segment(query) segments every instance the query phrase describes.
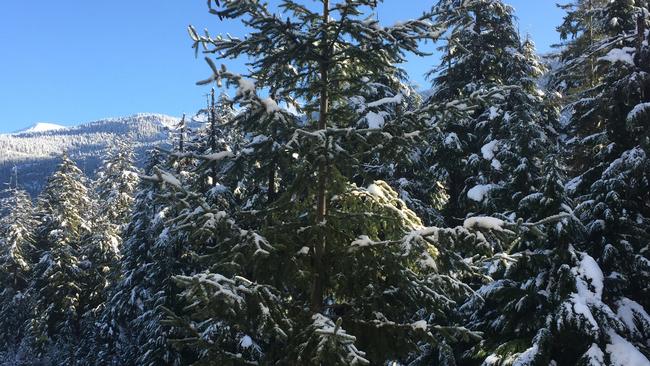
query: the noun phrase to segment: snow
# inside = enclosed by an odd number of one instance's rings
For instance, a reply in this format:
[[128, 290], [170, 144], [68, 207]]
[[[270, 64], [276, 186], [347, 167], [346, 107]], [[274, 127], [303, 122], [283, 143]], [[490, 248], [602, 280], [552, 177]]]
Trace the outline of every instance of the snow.
[[266, 113], [270, 114], [274, 112], [280, 111], [280, 109], [277, 103], [273, 99], [269, 97], [269, 98], [264, 99], [260, 102], [265, 106], [266, 112]]
[[203, 155], [202, 158], [213, 161], [220, 161], [224, 159], [233, 157], [235, 155], [230, 151], [220, 151], [222, 152], [218, 152], [206, 155]]
[[575, 191], [582, 182], [582, 178], [583, 177], [579, 176], [572, 179], [568, 182], [566, 183], [565, 188], [569, 193], [571, 193], [575, 192]]
[[307, 255], [309, 253], [310, 249], [309, 247], [305, 246], [304, 246], [296, 253], [299, 255]]
[[609, 333], [611, 343], [606, 346], [606, 350], [610, 357], [611, 366], [650, 366], [650, 361], [633, 345], [620, 336], [615, 332], [610, 330]]
[[181, 188], [182, 186], [181, 182], [174, 176], [168, 172], [164, 171], [160, 171], [160, 177], [165, 183], [169, 184], [178, 188]]
[[600, 328], [591, 311], [590, 306], [599, 306], [601, 303], [604, 276], [601, 269], [593, 258], [585, 253], [579, 253], [582, 258], [576, 267], [572, 268], [572, 272], [576, 277], [576, 285], [577, 293], [570, 294], [570, 301], [567, 305], [571, 311], [584, 317], [592, 325], [591, 329], [595, 331]]
[[419, 136], [421, 132], [419, 131], [412, 131], [414, 132], [409, 132], [404, 134], [404, 137], [407, 138], [414, 138]]
[[500, 161], [494, 158], [497, 150], [498, 140], [494, 140], [489, 142], [481, 147], [481, 151], [482, 155], [485, 160], [491, 160], [491, 166], [496, 170], [501, 170], [502, 165]]
[[518, 366], [531, 365], [534, 360], [535, 355], [537, 355], [539, 351], [539, 347], [536, 343], [519, 355], [516, 360], [512, 365], [514, 366]]
[[366, 116], [366, 120], [368, 124], [368, 127], [372, 129], [382, 128], [385, 122], [384, 123], [384, 118], [381, 114], [370, 111], [371, 112], [368, 112]]
[[241, 77], [238, 81], [238, 88], [236, 92], [236, 96], [240, 96], [255, 92], [255, 82], [252, 80], [246, 79]]
[[495, 119], [498, 117], [499, 113], [499, 109], [493, 106], [492, 105], [489, 109], [489, 114], [488, 118], [490, 121]]
[[489, 192], [489, 191], [493, 189], [497, 186], [493, 184], [489, 184], [483, 185], [484, 184], [479, 184], [472, 188], [467, 192], [467, 197], [472, 200], [478, 202], [482, 202]]
[[252, 338], [250, 336], [246, 335], [240, 340], [239, 346], [245, 349], [250, 348], [253, 344]]
[[37, 133], [51, 131], [61, 130], [67, 128], [64, 126], [52, 123], [40, 122], [39, 122], [26, 129], [15, 132], [18, 134], [27, 133]]
[[617, 302], [617, 315], [620, 320], [627, 326], [631, 333], [640, 334], [640, 332], [637, 326], [637, 322], [645, 322], [650, 327], [650, 316], [641, 305], [634, 301], [630, 299], [624, 297]]
[[421, 330], [426, 331], [428, 326], [427, 322], [425, 320], [421, 320], [413, 323], [411, 325], [414, 330]]
[[627, 122], [631, 122], [636, 119], [639, 115], [643, 113], [647, 113], [650, 114], [650, 102], [645, 102], [647, 103], [641, 103], [637, 105], [632, 109], [627, 116]]
[[582, 258], [576, 270], [577, 274], [588, 281], [590, 285], [595, 291], [591, 291], [589, 288], [585, 288], [586, 282], [582, 281], [577, 281], [577, 286], [578, 294], [582, 296], [590, 296], [591, 292], [599, 301], [602, 297], [604, 276], [602, 271], [594, 259], [594, 258], [583, 252]]
[[381, 187], [373, 183], [374, 184], [370, 184], [367, 188], [368, 193], [369, 193], [374, 196], [382, 198], [386, 198], [386, 197]]
[[481, 366], [493, 366], [498, 364], [501, 360], [501, 358], [493, 353], [486, 358]]
[[419, 264], [424, 268], [430, 268], [435, 270], [437, 267], [436, 263], [434, 259], [428, 252], [424, 251], [421, 256], [419, 260]]
[[635, 49], [630, 47], [625, 47], [621, 49], [615, 48], [609, 51], [607, 55], [602, 57], [598, 58], [599, 61], [606, 61], [612, 63], [622, 62], [634, 66], [634, 62], [633, 57]]
[[396, 96], [383, 98], [374, 102], [368, 103], [366, 106], [370, 108], [377, 107], [387, 104], [394, 104], [401, 103], [403, 99], [403, 97], [401, 93], [399, 93], [395, 95]]
[[351, 243], [352, 246], [363, 247], [372, 246], [374, 243], [374, 241], [370, 239], [367, 235], [361, 235], [355, 240]]
[[583, 297], [573, 292], [570, 296], [570, 301], [569, 305], [571, 310], [576, 314], [583, 315], [592, 326], [591, 329], [595, 331], [599, 330], [599, 326], [589, 308], [588, 303], [588, 298]]
[[501, 168], [502, 166], [500, 161], [496, 159], [493, 159], [491, 163], [491, 166], [496, 170], [501, 170]]
[[494, 140], [486, 144], [481, 147], [481, 152], [483, 156], [484, 159], [488, 160], [492, 160], [495, 156], [496, 146], [498, 142], [497, 140]]
[[589, 349], [585, 354], [587, 361], [589, 366], [600, 366], [604, 364], [604, 354], [597, 344], [593, 343]]
[[444, 146], [459, 149], [460, 147], [460, 141], [456, 133], [452, 132], [445, 137], [444, 142]]
[[503, 231], [503, 225], [506, 223], [502, 220], [497, 218], [484, 216], [482, 217], [472, 217], [464, 220], [463, 227], [467, 229], [483, 229], [499, 231]]

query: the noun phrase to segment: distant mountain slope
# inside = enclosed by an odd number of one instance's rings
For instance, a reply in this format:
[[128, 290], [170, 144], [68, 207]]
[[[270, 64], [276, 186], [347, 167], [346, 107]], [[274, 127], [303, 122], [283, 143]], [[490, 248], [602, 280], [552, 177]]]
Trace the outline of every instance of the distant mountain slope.
[[48, 177], [52, 174], [62, 153], [66, 151], [70, 156], [88, 176], [92, 176], [109, 148], [113, 145], [118, 137], [132, 141], [140, 163], [144, 159], [145, 151], [167, 141], [170, 129], [180, 122], [178, 118], [157, 114], [137, 114], [132, 116], [99, 120], [72, 127], [65, 127], [57, 125], [40, 123], [17, 133], [0, 135], [0, 186], [4, 186], [12, 180], [14, 166], [16, 170], [19, 184], [34, 196], [44, 187]]
[[60, 125], [51, 123], [41, 122], [40, 122], [35, 124], [30, 127], [23, 130], [17, 131], [16, 134], [32, 133], [52, 131], [59, 130], [66, 128], [67, 127]]

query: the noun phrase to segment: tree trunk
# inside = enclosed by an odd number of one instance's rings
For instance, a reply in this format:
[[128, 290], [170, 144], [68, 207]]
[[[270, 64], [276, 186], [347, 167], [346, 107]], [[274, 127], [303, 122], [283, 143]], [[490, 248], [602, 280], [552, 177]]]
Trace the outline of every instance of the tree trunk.
[[[589, 11], [588, 20], [589, 47], [592, 47], [594, 43], [593, 20], [593, 0], [589, 0], [588, 5], [588, 13]], [[594, 56], [590, 54], [589, 59], [589, 76], [588, 74], [589, 82], [589, 86], [592, 87], [595, 85], [595, 63]]]
[[[324, 297], [324, 282], [325, 278], [324, 257], [326, 249], [326, 236], [322, 234], [321, 238], [317, 238], [314, 247], [313, 259], [314, 265], [314, 273], [311, 303], [311, 310], [314, 312], [319, 312], [322, 306]], [[318, 126], [319, 131], [327, 129], [327, 120], [329, 108], [329, 103], [328, 82], [329, 56], [327, 30], [323, 32], [321, 60], [319, 66], [321, 79], [320, 92], [320, 106]], [[327, 213], [326, 189], [327, 185], [327, 139], [324, 143], [321, 159], [318, 164], [318, 175], [316, 225], [323, 225], [325, 221]], [[326, 28], [329, 18], [329, 0], [323, 0], [323, 27]]]
[[639, 62], [641, 58], [641, 53], [645, 36], [645, 20], [642, 2], [640, 0], [636, 0], [636, 5], [641, 9], [640, 13], [637, 17], [637, 37], [636, 52], [637, 62]]
[[185, 115], [184, 113], [182, 119], [180, 123], [180, 128], [179, 147], [179, 152], [182, 153], [184, 152], [184, 145], [185, 125]]
[[269, 167], [268, 185], [268, 189], [267, 198], [269, 203], [273, 201], [275, 199], [276, 189], [275, 181], [276, 161], [274, 157], [270, 162]]
[[[215, 95], [215, 91], [212, 87], [211, 93], [210, 116], [210, 143], [211, 153], [216, 153], [217, 148], [216, 141], [216, 116]], [[213, 161], [212, 166], [212, 176], [211, 174], [212, 181], [212, 185], [216, 185], [218, 176], [217, 163]]]

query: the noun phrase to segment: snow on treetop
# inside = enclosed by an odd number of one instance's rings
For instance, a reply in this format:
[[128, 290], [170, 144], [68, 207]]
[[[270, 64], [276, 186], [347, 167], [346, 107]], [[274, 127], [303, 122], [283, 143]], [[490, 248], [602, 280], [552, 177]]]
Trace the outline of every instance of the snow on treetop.
[[493, 140], [486, 144], [481, 147], [481, 151], [484, 159], [488, 160], [492, 160], [494, 158], [497, 144], [498, 142], [497, 140]]
[[381, 113], [376, 113], [371, 111], [366, 115], [366, 119], [368, 124], [368, 127], [373, 129], [382, 128], [384, 124], [384, 118]]
[[413, 323], [411, 325], [414, 330], [422, 330], [426, 331], [428, 326], [427, 322], [425, 320], [421, 320]]
[[377, 185], [373, 183], [374, 184], [370, 184], [367, 189], [368, 193], [373, 194], [371, 195], [377, 196], [382, 198], [386, 198], [382, 189], [382, 188]]
[[641, 103], [637, 105], [632, 109], [627, 116], [626, 121], [630, 122], [636, 119], [640, 115], [643, 113], [646, 113], [650, 115], [650, 102], [645, 102], [647, 103]]
[[269, 97], [269, 98], [264, 99], [261, 101], [265, 107], [267, 113], [272, 113], [280, 110], [280, 109], [277, 103], [273, 99]]
[[609, 334], [611, 343], [606, 346], [606, 350], [610, 357], [611, 364], [614, 366], [645, 366], [650, 365], [650, 361], [632, 344], [619, 335], [614, 331], [610, 329]]
[[485, 198], [489, 192], [491, 190], [497, 187], [497, 185], [491, 184], [479, 184], [470, 189], [467, 193], [467, 197], [472, 200], [478, 202], [482, 202]]
[[462, 226], [467, 229], [483, 229], [499, 231], [503, 231], [503, 225], [506, 223], [502, 220], [497, 218], [491, 217], [472, 217], [465, 220]]
[[[596, 296], [597, 300], [602, 298], [604, 276], [602, 271], [594, 259], [594, 258], [585, 253], [584, 253], [578, 267], [575, 269], [575, 273], [585, 279], [586, 281], [577, 281], [577, 287], [578, 293], [582, 296], [586, 296], [587, 292], [592, 293]], [[588, 281], [591, 288], [593, 288], [593, 291], [585, 286], [587, 282]]]
[[374, 102], [368, 103], [367, 106], [371, 108], [381, 106], [385, 104], [397, 104], [402, 102], [403, 98], [402, 94], [397, 92], [396, 96], [383, 98]]
[[590, 362], [589, 365], [600, 365], [604, 364], [604, 354], [598, 345], [594, 343], [593, 342], [591, 346], [585, 354], [589, 362]]
[[239, 96], [244, 95], [255, 92], [255, 82], [252, 80], [246, 79], [241, 77], [238, 81], [238, 88], [235, 95]]
[[207, 160], [216, 161], [220, 161], [227, 158], [233, 157], [234, 155], [232, 151], [221, 151], [214, 153], [210, 154], [201, 156], [203, 158]]
[[624, 297], [615, 304], [618, 306], [617, 313], [617, 317], [626, 324], [626, 325], [632, 332], [641, 336], [642, 334], [638, 326], [644, 324], [650, 325], [650, 316], [640, 304], [628, 298]]
[[630, 47], [625, 47], [623, 48], [615, 48], [609, 51], [608, 54], [602, 57], [598, 58], [599, 61], [606, 61], [612, 63], [620, 62], [628, 64], [634, 66], [634, 59], [633, 54], [634, 56], [635, 49]]
[[241, 338], [240, 343], [239, 343], [241, 347], [245, 349], [250, 348], [253, 344], [252, 338], [250, 336], [246, 335], [245, 336]]

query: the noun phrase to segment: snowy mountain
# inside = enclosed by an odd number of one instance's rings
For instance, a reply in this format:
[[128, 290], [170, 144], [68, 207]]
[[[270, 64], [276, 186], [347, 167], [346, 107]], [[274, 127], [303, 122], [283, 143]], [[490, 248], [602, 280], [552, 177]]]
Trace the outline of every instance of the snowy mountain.
[[170, 130], [179, 122], [179, 118], [158, 114], [137, 114], [132, 116], [104, 119], [70, 127], [49, 123], [38, 123], [24, 130], [9, 134], [0, 134], [0, 185], [8, 184], [17, 173], [18, 183], [33, 195], [39, 193], [48, 177], [53, 172], [62, 153], [66, 152], [82, 169], [86, 175], [92, 176], [105, 154], [106, 150], [112, 147], [117, 138], [127, 139], [133, 143], [140, 162], [144, 159], [145, 151], [166, 141]]
[[41, 132], [54, 131], [64, 129], [67, 127], [60, 125], [52, 123], [43, 122], [39, 122], [25, 129], [17, 131], [16, 134], [35, 133]]

